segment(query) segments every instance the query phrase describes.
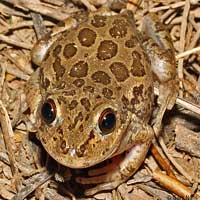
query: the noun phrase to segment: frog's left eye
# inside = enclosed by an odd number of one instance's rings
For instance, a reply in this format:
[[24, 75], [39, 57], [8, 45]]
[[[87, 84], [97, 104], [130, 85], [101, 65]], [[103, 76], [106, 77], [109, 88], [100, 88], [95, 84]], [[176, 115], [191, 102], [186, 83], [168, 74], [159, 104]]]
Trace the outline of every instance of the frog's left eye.
[[114, 129], [116, 125], [116, 115], [114, 111], [110, 108], [108, 108], [104, 110], [101, 114], [98, 121], [98, 125], [100, 130], [101, 130], [101, 134], [104, 135], [111, 133]]
[[56, 107], [55, 103], [53, 99], [49, 99], [47, 100], [43, 103], [43, 104], [41, 108], [41, 114], [44, 121], [48, 124], [50, 124], [55, 120], [56, 116]]

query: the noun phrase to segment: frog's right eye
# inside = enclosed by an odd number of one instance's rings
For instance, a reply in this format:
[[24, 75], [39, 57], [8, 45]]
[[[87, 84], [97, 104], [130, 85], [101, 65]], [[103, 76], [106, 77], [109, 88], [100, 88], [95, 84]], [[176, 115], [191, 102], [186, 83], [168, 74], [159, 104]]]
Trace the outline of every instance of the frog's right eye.
[[110, 108], [108, 108], [104, 110], [101, 114], [98, 121], [98, 125], [102, 135], [106, 135], [112, 132], [114, 129], [116, 125], [116, 113]]
[[43, 104], [41, 108], [41, 114], [44, 121], [48, 124], [50, 124], [55, 120], [56, 116], [56, 107], [55, 103], [53, 99], [47, 99]]

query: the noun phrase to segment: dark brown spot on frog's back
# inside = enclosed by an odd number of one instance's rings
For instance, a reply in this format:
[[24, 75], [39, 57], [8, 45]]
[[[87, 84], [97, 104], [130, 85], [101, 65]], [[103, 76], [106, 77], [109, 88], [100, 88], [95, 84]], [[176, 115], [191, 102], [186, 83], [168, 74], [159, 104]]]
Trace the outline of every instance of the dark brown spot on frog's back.
[[144, 85], [142, 83], [141, 85], [133, 87], [132, 93], [134, 98], [135, 97], [142, 96], [143, 94]]
[[82, 112], [79, 112], [75, 118], [74, 119], [74, 126], [75, 124], [75, 127], [79, 120], [81, 122], [83, 120], [83, 116]]
[[89, 112], [88, 114], [87, 112], [85, 119], [85, 121], [88, 121], [90, 116]]
[[113, 73], [115, 77], [118, 82], [122, 82], [126, 80], [129, 76], [129, 74], [128, 70], [124, 64], [120, 62], [115, 62], [111, 64], [110, 67], [111, 72]]
[[79, 61], [78, 63], [74, 64], [70, 71], [69, 75], [72, 77], [80, 78], [83, 77], [87, 76], [88, 70], [88, 65], [87, 63], [83, 61]]
[[84, 128], [82, 123], [79, 127], [79, 132], [82, 133], [84, 129]]
[[110, 29], [109, 32], [112, 37], [118, 39], [118, 38], [122, 38], [126, 36], [127, 32], [127, 25], [128, 25], [126, 21], [124, 20], [126, 19], [116, 19], [113, 21], [113, 25]]
[[44, 77], [44, 73], [42, 68], [40, 71], [40, 75], [38, 76], [40, 76], [41, 86], [42, 88], [47, 89], [48, 88], [50, 84], [50, 80], [46, 77]]
[[63, 130], [61, 126], [59, 126], [56, 130], [59, 135], [63, 136]]
[[76, 93], [76, 91], [72, 89], [73, 90], [64, 90], [63, 93], [64, 96], [74, 96]]
[[61, 45], [57, 45], [53, 50], [53, 56], [56, 57], [57, 57], [60, 52], [61, 52], [62, 46]]
[[68, 127], [69, 131], [71, 131], [75, 128], [74, 124], [70, 123]]
[[76, 100], [72, 100], [70, 104], [69, 105], [69, 109], [72, 110], [75, 108], [77, 108], [75, 107], [79, 104], [78, 103]]
[[78, 35], [78, 37], [79, 41], [82, 46], [89, 47], [95, 43], [96, 35], [96, 33], [92, 30], [88, 28], [85, 28], [81, 29]]
[[67, 105], [67, 99], [63, 96], [58, 96], [58, 97], [57, 99], [60, 106], [62, 103], [66, 105]]
[[47, 89], [48, 88], [50, 84], [50, 80], [46, 77], [44, 79], [44, 75], [42, 69], [41, 71], [40, 78], [41, 82], [41, 86], [42, 88]]
[[84, 154], [85, 150], [86, 150], [88, 145], [90, 141], [91, 140], [95, 137], [94, 132], [93, 130], [92, 130], [89, 135], [88, 139], [81, 145], [80, 146], [77, 151], [77, 155], [80, 157], [82, 157]]
[[64, 57], [67, 59], [71, 58], [76, 54], [77, 50], [77, 48], [75, 44], [74, 43], [70, 43], [66, 45], [65, 46], [63, 52]]
[[102, 27], [104, 27], [106, 24], [106, 16], [96, 15], [95, 14], [91, 22], [92, 25], [97, 28]]
[[105, 60], [109, 59], [113, 57], [117, 54], [118, 49], [117, 44], [110, 40], [105, 40], [101, 42], [98, 48], [97, 54], [97, 58], [101, 60]]
[[56, 57], [55, 62], [53, 64], [53, 68], [56, 74], [56, 78], [58, 81], [61, 77], [62, 79], [63, 74], [64, 76], [65, 71], [65, 67], [61, 65], [61, 59], [58, 57]]
[[121, 124], [124, 124], [126, 122], [128, 115], [128, 110], [127, 109], [123, 109], [120, 114], [120, 118]]
[[45, 78], [44, 83], [43, 87], [44, 86], [43, 88], [46, 89], [48, 88], [50, 84], [50, 80], [47, 78]]
[[149, 100], [152, 100], [154, 97], [154, 93], [152, 85], [151, 87], [150, 85], [146, 91], [145, 92], [146, 97], [147, 96]]
[[80, 101], [82, 105], [85, 109], [87, 111], [91, 110], [90, 109], [90, 105], [91, 106], [90, 102], [88, 98], [82, 98]]
[[113, 92], [113, 91], [108, 88], [103, 88], [102, 93], [105, 98], [110, 99], [112, 98]]
[[125, 41], [125, 46], [128, 48], [134, 48], [137, 43], [138, 43], [138, 41], [136, 37], [132, 36], [129, 40]]
[[134, 76], [142, 77], [143, 76], [146, 74], [145, 71], [145, 69], [143, 65], [142, 60], [143, 59], [141, 55], [136, 51], [133, 51], [132, 54], [133, 62], [131, 68], [131, 74]]
[[63, 154], [67, 154], [69, 150], [69, 147], [68, 149], [67, 144], [65, 140], [61, 140], [60, 143], [60, 147], [61, 151]]
[[132, 106], [132, 111], [135, 112], [135, 108], [136, 104], [138, 104], [143, 101], [144, 101], [143, 92], [144, 86], [142, 83], [141, 85], [133, 87], [132, 94], [132, 96], [131, 101], [130, 101], [133, 107]]
[[110, 78], [111, 79], [109, 75], [103, 71], [98, 71], [92, 74], [92, 76], [93, 81], [94, 81], [98, 83], [102, 83], [100, 84], [106, 85], [110, 83], [111, 82]]
[[94, 93], [94, 87], [92, 86], [87, 85], [89, 86], [85, 86], [84, 85], [83, 90], [85, 93], [89, 92], [90, 93]]
[[73, 81], [73, 84], [77, 87], [79, 88], [83, 86], [85, 83], [84, 79], [77, 79]]
[[85, 145], [84, 144], [82, 145], [77, 149], [76, 148], [76, 153], [78, 157], [83, 157], [84, 153], [86, 149]]
[[129, 101], [127, 97], [123, 95], [121, 99], [122, 103], [123, 103], [123, 107], [127, 109], [128, 109], [129, 103]]

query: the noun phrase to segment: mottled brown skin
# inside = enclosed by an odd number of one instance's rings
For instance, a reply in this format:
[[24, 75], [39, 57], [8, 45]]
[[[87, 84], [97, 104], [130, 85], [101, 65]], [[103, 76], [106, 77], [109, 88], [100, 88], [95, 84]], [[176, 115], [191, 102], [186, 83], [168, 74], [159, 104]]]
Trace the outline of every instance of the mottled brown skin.
[[[150, 61], [142, 45], [135, 27], [134, 20], [131, 12], [125, 12], [119, 15], [109, 16], [104, 16], [99, 13], [92, 14], [77, 26], [60, 35], [50, 48], [38, 71], [32, 77], [27, 88], [27, 100], [36, 119], [36, 126], [38, 129], [38, 137], [49, 154], [57, 161], [63, 165], [72, 168], [86, 168], [92, 166], [127, 150], [125, 158], [111, 173], [96, 180], [95, 177], [89, 179], [79, 178], [76, 180], [82, 183], [105, 183], [98, 186], [93, 190], [89, 190], [88, 194], [92, 194], [98, 191], [106, 189], [112, 189], [127, 179], [136, 171], [143, 161], [150, 145], [153, 135], [152, 129], [148, 124], [150, 118], [152, 113], [153, 95], [153, 82]], [[110, 108], [114, 110], [117, 119], [115, 128], [111, 133], [104, 135], [100, 130], [98, 126], [98, 120], [101, 114], [106, 108]], [[50, 124], [46, 123], [41, 116], [41, 105], [48, 99], [54, 100], [56, 107], [56, 119]], [[36, 98], [30, 90], [33, 88], [33, 84], [36, 85], [38, 95]], [[29, 103], [33, 101], [38, 103]]]

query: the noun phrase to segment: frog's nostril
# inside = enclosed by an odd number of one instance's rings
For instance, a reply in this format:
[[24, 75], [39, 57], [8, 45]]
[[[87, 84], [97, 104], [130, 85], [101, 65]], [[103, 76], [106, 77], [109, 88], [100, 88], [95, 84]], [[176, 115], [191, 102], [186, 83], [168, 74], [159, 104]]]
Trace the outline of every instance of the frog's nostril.
[[114, 129], [116, 125], [116, 115], [114, 111], [110, 108], [108, 108], [104, 110], [101, 114], [98, 121], [98, 125], [102, 135], [106, 135], [112, 132]]
[[41, 114], [44, 121], [48, 124], [50, 124], [55, 120], [56, 116], [56, 107], [55, 103], [53, 99], [49, 99], [47, 100], [43, 103], [43, 104], [41, 108]]

